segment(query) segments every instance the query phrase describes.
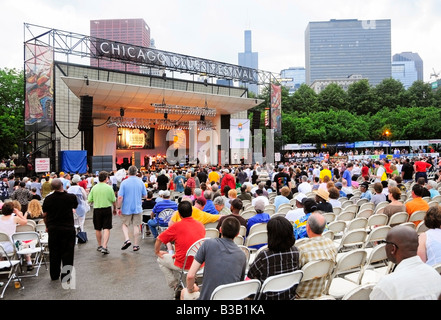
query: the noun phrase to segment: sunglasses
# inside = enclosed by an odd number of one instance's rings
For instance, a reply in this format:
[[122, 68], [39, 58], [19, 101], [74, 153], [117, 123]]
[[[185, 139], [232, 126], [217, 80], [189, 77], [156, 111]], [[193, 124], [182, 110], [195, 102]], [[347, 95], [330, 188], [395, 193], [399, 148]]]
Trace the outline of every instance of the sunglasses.
[[390, 244], [394, 246], [398, 249], [399, 249], [398, 245], [392, 242], [384, 240], [378, 242], [381, 243]]

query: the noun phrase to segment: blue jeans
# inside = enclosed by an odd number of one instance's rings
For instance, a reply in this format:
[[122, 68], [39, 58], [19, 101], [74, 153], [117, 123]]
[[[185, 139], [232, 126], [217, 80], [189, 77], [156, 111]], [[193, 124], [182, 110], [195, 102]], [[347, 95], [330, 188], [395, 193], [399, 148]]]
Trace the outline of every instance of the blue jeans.
[[154, 238], [156, 239], [158, 235], [159, 234], [157, 230], [158, 224], [156, 218], [152, 218], [154, 219], [150, 219], [147, 223], [151, 231]]

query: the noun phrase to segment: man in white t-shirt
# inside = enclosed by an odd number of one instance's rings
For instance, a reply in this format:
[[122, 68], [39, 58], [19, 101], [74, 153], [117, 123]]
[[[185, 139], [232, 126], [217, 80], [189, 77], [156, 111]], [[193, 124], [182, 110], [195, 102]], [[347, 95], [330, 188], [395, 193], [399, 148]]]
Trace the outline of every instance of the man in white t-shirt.
[[301, 193], [305, 194], [305, 195], [312, 191], [312, 187], [310, 183], [308, 181], [308, 177], [306, 176], [302, 176], [301, 179], [302, 182], [298, 185], [298, 192]]
[[286, 213], [285, 218], [289, 220], [292, 224], [293, 223], [305, 215], [304, 210], [303, 202], [306, 198], [307, 199], [306, 195], [302, 193], [298, 193], [295, 197], [296, 203], [296, 209], [291, 210]]

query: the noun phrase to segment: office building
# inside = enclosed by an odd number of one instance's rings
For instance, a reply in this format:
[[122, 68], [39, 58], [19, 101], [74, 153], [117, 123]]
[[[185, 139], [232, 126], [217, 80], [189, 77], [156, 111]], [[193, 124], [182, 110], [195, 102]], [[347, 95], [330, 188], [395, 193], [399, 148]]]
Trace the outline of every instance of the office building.
[[[150, 47], [150, 28], [143, 19], [107, 19], [103, 20], [90, 20], [90, 36], [102, 39], [110, 40], [142, 47]], [[124, 64], [114, 61], [104, 61], [91, 58], [91, 66], [115, 70], [119, 70], [128, 72], [145, 73], [145, 70], [140, 70], [140, 67], [136, 65]], [[95, 50], [92, 46], [91, 51]]]
[[371, 85], [375, 86], [385, 79], [391, 77], [391, 20], [359, 20], [355, 19], [345, 20], [334, 20], [319, 22], [310, 22], [305, 31], [305, 54], [306, 82], [308, 86], [318, 79], [346, 78], [355, 74], [359, 75], [368, 80]]
[[421, 58], [418, 53], [408, 52], [403, 52], [394, 55], [392, 59], [392, 77], [397, 80], [403, 83], [404, 86], [407, 90], [415, 81], [419, 80], [423, 81], [423, 62]]
[[288, 88], [289, 92], [290, 95], [294, 93], [300, 86], [301, 84], [305, 83], [305, 81], [306, 71], [304, 67], [289, 67], [291, 68], [281, 70], [280, 75], [280, 81], [282, 85], [283, 86], [287, 88]]
[[[244, 52], [238, 53], [238, 65], [255, 69], [258, 69], [258, 52], [252, 52], [252, 43], [251, 30], [244, 30]], [[240, 86], [248, 88], [249, 91], [254, 93], [254, 94], [258, 95], [258, 85], [242, 82], [241, 81]]]

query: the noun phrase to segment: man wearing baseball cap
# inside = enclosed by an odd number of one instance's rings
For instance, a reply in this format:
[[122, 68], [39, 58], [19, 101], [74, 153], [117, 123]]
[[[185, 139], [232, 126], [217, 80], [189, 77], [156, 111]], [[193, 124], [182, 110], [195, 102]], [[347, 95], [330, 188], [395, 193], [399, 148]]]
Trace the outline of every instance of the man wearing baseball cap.
[[289, 220], [292, 224], [293, 223], [305, 215], [303, 202], [307, 199], [306, 195], [302, 193], [298, 193], [295, 197], [295, 209], [291, 210], [286, 213], [285, 218]]

